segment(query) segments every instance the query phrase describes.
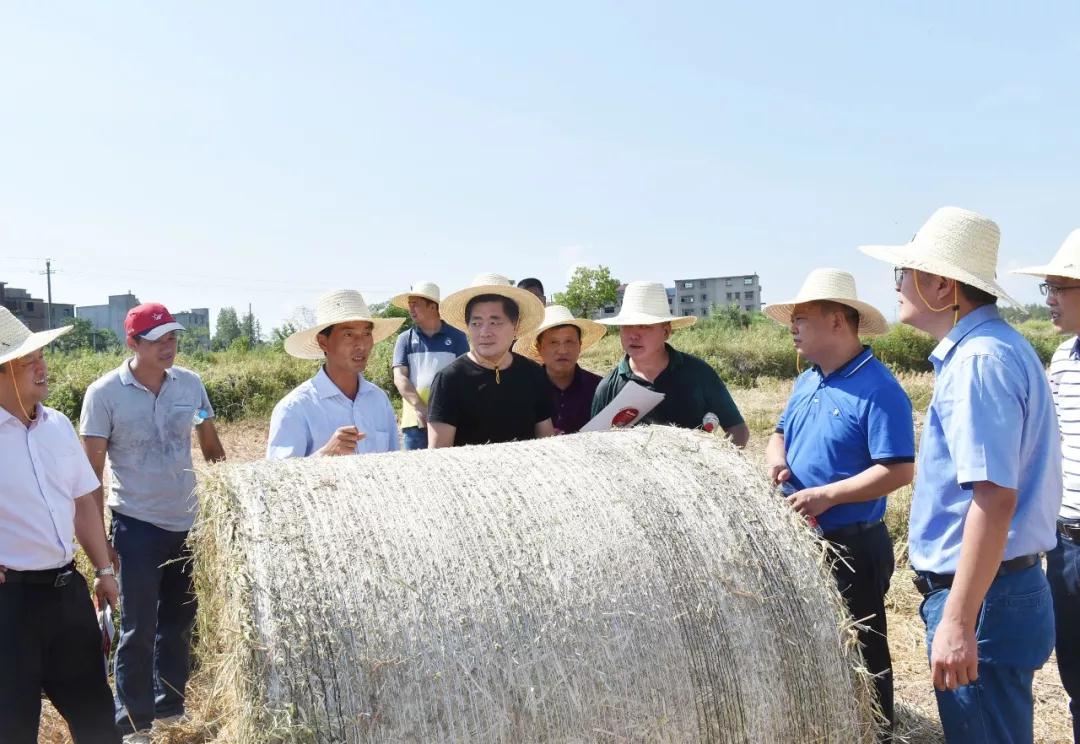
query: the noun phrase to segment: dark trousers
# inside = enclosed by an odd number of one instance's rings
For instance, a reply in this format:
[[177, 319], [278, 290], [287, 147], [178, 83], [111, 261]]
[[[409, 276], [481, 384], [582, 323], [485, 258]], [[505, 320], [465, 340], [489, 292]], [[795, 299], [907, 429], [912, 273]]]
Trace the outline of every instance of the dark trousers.
[[407, 427], [402, 429], [404, 448], [406, 450], [426, 449], [428, 446], [428, 433], [426, 427]]
[[190, 645], [196, 610], [191, 573], [191, 555], [186, 543], [187, 532], [172, 532], [114, 512], [112, 525], [114, 546], [120, 558], [121, 622], [120, 638], [115, 657], [116, 725], [124, 734], [149, 728], [155, 719], [184, 713], [185, 688], [190, 672]]
[[65, 587], [9, 581], [0, 586], [0, 742], [7, 744], [34, 744], [38, 742], [42, 690], [66, 721], [75, 744], [118, 744], [120, 737], [114, 726], [112, 693], [108, 685], [101, 636], [85, 580], [76, 572]]
[[865, 627], [859, 629], [858, 634], [867, 668], [874, 675], [879, 704], [889, 723], [890, 730], [895, 724], [893, 680], [887, 634], [885, 599], [895, 566], [892, 542], [886, 527], [883, 523], [857, 534], [829, 540], [836, 546], [843, 560], [837, 560], [833, 567], [833, 573], [850, 614]]
[[1057, 547], [1047, 554], [1047, 566], [1046, 573], [1052, 595], [1055, 618], [1057, 663], [1062, 682], [1069, 699], [1069, 705], [1072, 718], [1074, 742], [1080, 743], [1080, 543], [1059, 534]]

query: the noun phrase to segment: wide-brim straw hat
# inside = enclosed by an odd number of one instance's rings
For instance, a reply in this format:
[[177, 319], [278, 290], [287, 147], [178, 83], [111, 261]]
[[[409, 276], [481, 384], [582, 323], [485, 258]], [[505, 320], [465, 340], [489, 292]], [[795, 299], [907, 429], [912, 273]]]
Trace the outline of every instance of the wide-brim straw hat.
[[882, 313], [868, 303], [858, 300], [855, 279], [850, 273], [835, 268], [821, 268], [811, 271], [794, 299], [767, 305], [763, 311], [765, 315], [784, 325], [789, 325], [794, 307], [804, 303], [826, 301], [838, 303], [857, 309], [859, 315], [858, 334], [863, 335], [878, 335], [887, 332], [888, 324]]
[[353, 290], [336, 290], [323, 295], [318, 299], [315, 310], [316, 322], [314, 326], [295, 332], [284, 340], [285, 351], [295, 357], [303, 359], [323, 359], [325, 355], [318, 344], [317, 337], [320, 332], [333, 325], [350, 322], [368, 322], [373, 324], [373, 341], [377, 343], [392, 335], [404, 323], [404, 318], [383, 318], [373, 317], [361, 294]]
[[527, 290], [515, 287], [510, 279], [502, 275], [490, 273], [476, 275], [468, 288], [453, 293], [447, 296], [440, 305], [440, 312], [443, 320], [454, 327], [467, 332], [468, 326], [465, 316], [466, 307], [473, 298], [483, 295], [497, 295], [513, 300], [519, 307], [519, 318], [516, 334], [516, 338], [532, 332], [544, 321], [544, 305], [538, 297]]
[[46, 346], [56, 339], [72, 330], [73, 326], [66, 326], [42, 332], [31, 332], [8, 308], [0, 306], [0, 365], [28, 355]]
[[691, 326], [697, 321], [696, 316], [673, 317], [668, 301], [667, 291], [661, 282], [632, 281], [625, 286], [620, 311], [616, 316], [597, 320], [600, 324], [613, 326], [636, 325], [651, 325], [670, 323], [673, 330]]
[[1026, 267], [1010, 272], [1016, 274], [1029, 275], [1044, 278], [1051, 276], [1057, 276], [1080, 279], [1080, 228], [1070, 233], [1070, 234], [1049, 263], [1044, 265]]
[[396, 295], [390, 300], [390, 304], [404, 310], [409, 310], [408, 303], [410, 297], [421, 297], [437, 304], [440, 304], [440, 290], [437, 284], [429, 281], [421, 281], [412, 285], [409, 292]]
[[563, 326], [573, 326], [579, 329], [581, 336], [581, 348], [582, 352], [596, 343], [605, 335], [607, 329], [602, 325], [591, 320], [574, 318], [569, 309], [561, 305], [551, 305], [546, 307], [543, 322], [536, 330], [520, 336], [514, 350], [536, 361], [543, 362], [538, 347], [540, 337], [544, 331]]
[[910, 268], [956, 280], [1018, 305], [996, 281], [997, 260], [1000, 241], [1000, 229], [994, 221], [980, 214], [957, 207], [944, 207], [937, 210], [907, 244], [898, 246], [868, 245], [858, 247], [863, 253], [902, 268]]

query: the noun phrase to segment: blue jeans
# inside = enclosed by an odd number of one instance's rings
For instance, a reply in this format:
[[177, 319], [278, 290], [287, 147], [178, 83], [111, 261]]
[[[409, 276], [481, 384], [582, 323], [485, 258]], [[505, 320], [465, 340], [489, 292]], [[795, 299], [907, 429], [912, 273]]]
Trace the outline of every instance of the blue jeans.
[[426, 449], [428, 446], [428, 435], [426, 427], [407, 427], [402, 429], [404, 448], [406, 450]]
[[1059, 672], [1065, 690], [1070, 699], [1069, 707], [1072, 717], [1074, 742], [1080, 742], [1080, 544], [1059, 534], [1057, 547], [1047, 554], [1047, 574], [1053, 599], [1057, 632], [1056, 649]]
[[196, 609], [191, 572], [191, 555], [186, 543], [187, 533], [166, 531], [148, 523], [113, 512], [113, 544], [120, 558], [120, 638], [115, 657], [116, 709], [116, 726], [125, 734], [148, 728], [155, 719], [184, 713], [184, 689], [190, 672], [190, 644]]
[[[1034, 672], [1049, 658], [1054, 642], [1054, 619], [1049, 587], [1041, 566], [1037, 564], [1027, 569], [995, 578], [986, 595], [976, 625], [979, 665], [977, 682], [949, 691], [936, 691], [938, 708], [946, 739], [950, 744], [999, 742], [1013, 744], [1033, 741], [1033, 708], [1032, 685]], [[931, 650], [936, 629], [941, 619], [949, 589], [935, 589], [924, 597], [920, 611], [927, 628], [927, 650]]]

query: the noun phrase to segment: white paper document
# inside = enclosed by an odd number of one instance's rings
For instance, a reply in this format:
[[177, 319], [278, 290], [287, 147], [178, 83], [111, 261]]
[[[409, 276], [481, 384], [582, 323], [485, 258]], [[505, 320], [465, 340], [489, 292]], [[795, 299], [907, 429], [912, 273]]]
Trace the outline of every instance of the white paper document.
[[655, 392], [631, 381], [626, 384], [613, 400], [579, 431], [583, 432], [604, 431], [614, 427], [630, 427], [656, 407], [665, 398], [664, 394]]

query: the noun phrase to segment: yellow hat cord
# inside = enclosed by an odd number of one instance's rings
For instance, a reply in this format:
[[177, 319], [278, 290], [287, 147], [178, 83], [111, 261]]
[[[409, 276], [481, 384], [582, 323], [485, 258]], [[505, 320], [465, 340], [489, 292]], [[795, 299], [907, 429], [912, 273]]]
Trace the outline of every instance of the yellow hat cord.
[[494, 370], [496, 384], [501, 384], [500, 370], [500, 366], [502, 363], [511, 352], [508, 350], [494, 363], [481, 355], [473, 348], [473, 352], [479, 364], [483, 367]]
[[22, 398], [17, 384], [14, 378], [14, 370], [12, 366], [10, 370], [12, 373], [10, 376], [12, 386], [15, 392], [17, 402], [25, 418], [31, 422], [36, 420], [37, 416], [36, 406], [32, 415], [28, 413]]
[[954, 300], [952, 305], [948, 305], [937, 308], [932, 307], [926, 299], [921, 291], [918, 279], [918, 270], [913, 269], [914, 274], [913, 278], [916, 289], [919, 296], [929, 310], [933, 312], [942, 312], [950, 309], [954, 311], [954, 326], [958, 323], [960, 307], [958, 301], [958, 283], [954, 278]]

